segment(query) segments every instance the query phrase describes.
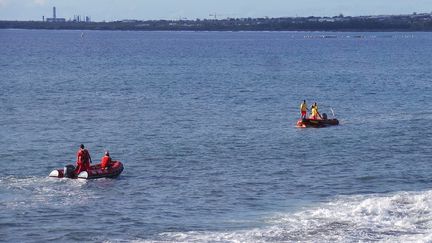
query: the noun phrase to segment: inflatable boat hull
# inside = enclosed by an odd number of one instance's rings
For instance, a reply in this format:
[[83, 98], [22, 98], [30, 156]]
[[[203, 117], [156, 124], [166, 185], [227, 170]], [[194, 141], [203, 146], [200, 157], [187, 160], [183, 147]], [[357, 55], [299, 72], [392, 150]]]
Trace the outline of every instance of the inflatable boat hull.
[[297, 127], [305, 128], [308, 127], [324, 127], [336, 125], [339, 125], [339, 121], [336, 119], [300, 119], [297, 123]]
[[[102, 169], [100, 165], [101, 164], [92, 165], [88, 171], [83, 171], [77, 175], [73, 175], [68, 178], [76, 179], [78, 178], [83, 179], [87, 179], [108, 178], [114, 178], [120, 175], [124, 169], [123, 164], [119, 161], [113, 161], [113, 162], [109, 167], [109, 168]], [[49, 177], [63, 178], [67, 178], [65, 176], [65, 170], [63, 169], [56, 169], [58, 170], [53, 170], [49, 175]]]

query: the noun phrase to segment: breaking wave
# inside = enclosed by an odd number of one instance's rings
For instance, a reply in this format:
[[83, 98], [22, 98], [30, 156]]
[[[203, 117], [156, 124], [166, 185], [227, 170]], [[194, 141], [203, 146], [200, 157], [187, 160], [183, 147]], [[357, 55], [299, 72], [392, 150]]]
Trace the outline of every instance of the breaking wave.
[[160, 234], [160, 241], [187, 242], [303, 242], [341, 242], [364, 241], [398, 242], [417, 241], [425, 242], [432, 241], [432, 190], [420, 192], [404, 192], [388, 195], [370, 195], [339, 197], [329, 202], [309, 207], [296, 212], [275, 215], [266, 219], [263, 227], [246, 230], [227, 232], [180, 232]]

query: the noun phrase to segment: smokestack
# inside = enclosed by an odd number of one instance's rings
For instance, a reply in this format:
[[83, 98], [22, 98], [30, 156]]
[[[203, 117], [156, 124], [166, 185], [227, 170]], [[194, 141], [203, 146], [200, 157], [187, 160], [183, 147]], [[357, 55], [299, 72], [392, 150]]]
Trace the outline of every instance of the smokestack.
[[53, 18], [55, 21], [56, 17], [56, 8], [54, 5], [53, 10]]

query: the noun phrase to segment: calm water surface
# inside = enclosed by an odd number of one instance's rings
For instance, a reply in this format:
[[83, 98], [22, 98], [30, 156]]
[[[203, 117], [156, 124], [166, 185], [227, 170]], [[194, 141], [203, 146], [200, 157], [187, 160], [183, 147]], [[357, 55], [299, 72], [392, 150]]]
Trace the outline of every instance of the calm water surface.
[[[76, 241], [144, 242], [149, 241], [180, 242], [385, 241], [432, 241], [432, 122], [432, 58], [432, 33], [331, 33], [338, 38], [322, 38], [326, 33], [274, 32], [115, 32], [85, 31], [82, 39], [80, 31], [0, 30], [0, 160], [0, 241], [19, 242]], [[47, 178], [50, 171], [73, 162], [80, 142], [87, 146], [94, 161], [99, 161], [105, 149], [109, 149], [113, 158], [123, 162], [126, 168], [119, 178], [88, 181]], [[299, 116], [298, 107], [303, 99], [320, 104], [320, 111], [330, 113], [332, 107], [341, 122], [340, 126], [321, 129], [299, 129], [294, 126]]]

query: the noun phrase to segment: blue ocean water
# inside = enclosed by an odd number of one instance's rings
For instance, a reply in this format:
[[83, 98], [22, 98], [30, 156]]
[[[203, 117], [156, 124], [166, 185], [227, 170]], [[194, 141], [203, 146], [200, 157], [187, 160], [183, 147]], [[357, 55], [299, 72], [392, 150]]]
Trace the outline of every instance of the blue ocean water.
[[[432, 241], [432, 122], [432, 61], [432, 33], [213, 32], [145, 32], [0, 30], [0, 160], [0, 241], [16, 242], [76, 241], [139, 242], [263, 242]], [[110, 150], [112, 158], [123, 162], [126, 168], [119, 178], [88, 181], [47, 178], [50, 171], [73, 162], [80, 143], [85, 143], [96, 163], [106, 150]], [[321, 111], [330, 114], [331, 107], [342, 125], [321, 129], [301, 129], [294, 127], [299, 115], [298, 107], [303, 99], [318, 103]]]

